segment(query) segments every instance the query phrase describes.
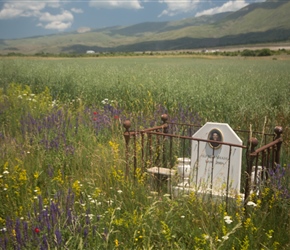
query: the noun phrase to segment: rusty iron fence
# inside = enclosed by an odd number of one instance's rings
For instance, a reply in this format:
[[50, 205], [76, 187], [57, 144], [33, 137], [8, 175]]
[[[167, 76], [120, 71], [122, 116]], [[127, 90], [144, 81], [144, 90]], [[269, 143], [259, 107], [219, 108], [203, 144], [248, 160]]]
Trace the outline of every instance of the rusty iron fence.
[[[126, 147], [126, 169], [125, 174], [127, 178], [130, 176], [135, 179], [142, 173], [148, 173], [155, 177], [155, 188], [160, 192], [165, 185], [167, 192], [172, 192], [171, 186], [175, 179], [176, 175], [176, 162], [177, 156], [183, 158], [190, 158], [191, 154], [192, 141], [201, 142], [214, 143], [214, 141], [205, 139], [193, 138], [192, 135], [200, 129], [200, 125], [170, 122], [166, 113], [161, 116], [162, 125], [144, 129], [131, 131], [131, 122], [127, 119], [123, 124], [125, 130], [124, 135]], [[246, 146], [224, 142], [218, 142], [221, 144], [228, 147], [230, 152], [235, 148], [242, 148], [242, 154], [241, 193], [244, 197], [244, 203], [248, 201], [251, 192], [258, 192], [261, 185], [265, 184], [269, 176], [269, 172], [275, 170], [280, 161], [280, 151], [282, 143], [282, 127], [276, 126], [273, 133], [268, 133], [246, 130], [233, 130], [242, 140], [247, 142]], [[225, 198], [228, 202], [229, 194], [229, 178], [227, 178]], [[228, 174], [229, 172], [231, 158], [231, 154], [229, 155]], [[213, 148], [213, 157], [215, 154], [215, 149]], [[164, 179], [168, 184], [164, 185]]]

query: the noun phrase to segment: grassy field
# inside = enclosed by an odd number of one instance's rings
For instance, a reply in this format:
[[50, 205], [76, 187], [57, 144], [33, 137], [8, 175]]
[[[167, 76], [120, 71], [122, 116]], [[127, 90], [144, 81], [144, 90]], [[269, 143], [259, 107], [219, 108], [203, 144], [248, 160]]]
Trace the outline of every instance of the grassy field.
[[[202, 57], [141, 56], [121, 58], [76, 58], [72, 59], [0, 58], [0, 122], [1, 126], [0, 133], [0, 249], [288, 249], [290, 245], [289, 183], [290, 171], [289, 131], [290, 117], [290, 60], [286, 57], [282, 58]], [[259, 195], [252, 195], [246, 213], [240, 198], [236, 199], [231, 208], [227, 209], [224, 204], [204, 199], [193, 194], [172, 199], [165, 193], [157, 194], [148, 186], [147, 175], [137, 171], [137, 182], [124, 178], [125, 152], [122, 123], [126, 118], [131, 120], [133, 130], [160, 123], [160, 115], [165, 112], [169, 114], [169, 120], [194, 123], [225, 122], [234, 128], [272, 132], [275, 125], [283, 126], [283, 152], [279, 170]]]
[[183, 57], [147, 57], [135, 58], [63, 59], [38, 60], [14, 59], [1, 60], [1, 86], [5, 89], [12, 82], [30, 86], [31, 90], [35, 93], [43, 91], [45, 87], [49, 88], [53, 99], [62, 102], [70, 102], [79, 98], [85, 106], [95, 105], [99, 106], [104, 98], [116, 101], [118, 108], [130, 113], [143, 111], [149, 114], [153, 112], [157, 105], [162, 105], [168, 110], [169, 114], [175, 112], [181, 106], [199, 114], [203, 121], [228, 122], [233, 128], [241, 127], [248, 128], [252, 123], [255, 129], [261, 130], [266, 116], [268, 126], [280, 125], [285, 127], [289, 126], [289, 87], [290, 77], [288, 71], [290, 60], [258, 59], [260, 58], [246, 59], [239, 57], [225, 59], [217, 57], [206, 58]]

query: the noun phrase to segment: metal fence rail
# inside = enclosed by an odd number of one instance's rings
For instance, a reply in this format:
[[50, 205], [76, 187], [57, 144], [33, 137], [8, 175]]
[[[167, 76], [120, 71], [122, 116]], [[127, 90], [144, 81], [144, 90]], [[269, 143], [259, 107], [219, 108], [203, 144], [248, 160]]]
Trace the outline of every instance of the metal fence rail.
[[[168, 115], [164, 114], [161, 117], [162, 125], [146, 129], [135, 131], [130, 131], [131, 123], [128, 119], [123, 123], [125, 130], [124, 135], [126, 146], [126, 170], [125, 172], [127, 179], [130, 175], [136, 179], [137, 167], [142, 173], [149, 172], [154, 176], [157, 190], [161, 192], [163, 185], [165, 179], [167, 183], [166, 188], [171, 192], [171, 187], [176, 179], [176, 164], [177, 156], [184, 159], [190, 158], [192, 143], [194, 140], [198, 145], [202, 142], [213, 143], [216, 141], [197, 138], [191, 136], [200, 129], [200, 125], [189, 124], [168, 122]], [[229, 158], [227, 167], [228, 174], [226, 183], [225, 194], [226, 201], [228, 201], [229, 195], [229, 174], [231, 163], [231, 153], [234, 148], [242, 148], [243, 154], [241, 180], [242, 178], [241, 192], [244, 196], [245, 203], [249, 198], [250, 193], [258, 190], [261, 180], [265, 181], [269, 176], [269, 171], [275, 171], [276, 166], [280, 163], [280, 152], [282, 141], [282, 128], [278, 126], [274, 130], [274, 134], [265, 133], [245, 130], [233, 130], [247, 142], [247, 145], [241, 145], [224, 142], [219, 142], [219, 144], [229, 147]], [[257, 149], [258, 142], [258, 138], [265, 143]], [[212, 156], [215, 157], [215, 148], [213, 148]], [[212, 172], [214, 168], [213, 159], [212, 161]], [[209, 184], [212, 188], [212, 177]], [[196, 179], [195, 185], [198, 184]]]

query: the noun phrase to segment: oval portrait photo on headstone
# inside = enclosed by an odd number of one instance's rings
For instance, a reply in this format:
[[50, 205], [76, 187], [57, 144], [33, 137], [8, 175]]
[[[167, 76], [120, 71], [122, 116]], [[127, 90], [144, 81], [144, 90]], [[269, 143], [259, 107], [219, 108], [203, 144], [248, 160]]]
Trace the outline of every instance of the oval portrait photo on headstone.
[[215, 142], [211, 142], [207, 143], [209, 144], [211, 148], [217, 149], [221, 147], [223, 145], [218, 142], [223, 142], [223, 136], [222, 132], [218, 129], [212, 129], [209, 133], [208, 139], [210, 140], [217, 141]]

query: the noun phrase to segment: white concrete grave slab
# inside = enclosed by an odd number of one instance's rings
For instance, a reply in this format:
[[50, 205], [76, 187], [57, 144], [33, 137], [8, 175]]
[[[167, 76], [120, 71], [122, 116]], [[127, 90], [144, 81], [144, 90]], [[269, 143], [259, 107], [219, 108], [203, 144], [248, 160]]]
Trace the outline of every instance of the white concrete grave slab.
[[242, 141], [228, 124], [224, 123], [216, 123], [208, 122], [192, 136], [194, 138], [211, 140], [215, 140], [218, 142], [212, 143], [199, 141], [192, 141], [191, 163], [192, 171], [192, 175], [190, 185], [192, 187], [200, 192], [210, 192], [216, 195], [225, 195], [227, 191], [229, 196], [240, 194], [241, 172], [242, 148], [219, 144], [218, 141], [226, 142], [234, 144], [242, 145]]

